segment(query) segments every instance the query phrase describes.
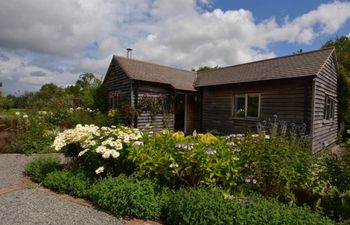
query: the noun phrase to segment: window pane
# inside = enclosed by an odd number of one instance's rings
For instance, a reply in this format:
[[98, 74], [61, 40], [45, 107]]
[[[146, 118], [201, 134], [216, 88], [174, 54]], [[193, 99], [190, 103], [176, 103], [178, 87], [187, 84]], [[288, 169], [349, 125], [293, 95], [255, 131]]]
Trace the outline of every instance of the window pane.
[[235, 99], [234, 116], [239, 117], [245, 117], [245, 97], [243, 96], [235, 96]]
[[259, 96], [254, 96], [248, 95], [248, 101], [247, 116], [250, 117], [258, 117], [259, 113], [258, 115], [259, 105]]

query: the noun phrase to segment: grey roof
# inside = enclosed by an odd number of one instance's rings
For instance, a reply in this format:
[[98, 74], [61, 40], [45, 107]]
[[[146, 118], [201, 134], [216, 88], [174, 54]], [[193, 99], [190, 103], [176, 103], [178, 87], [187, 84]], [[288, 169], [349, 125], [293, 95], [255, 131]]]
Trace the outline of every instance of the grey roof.
[[177, 90], [196, 91], [195, 87], [200, 87], [218, 85], [239, 83], [291, 78], [311, 76], [316, 76], [328, 59], [334, 53], [334, 48], [326, 48], [318, 50], [292, 55], [263, 60], [254, 62], [225, 67], [213, 70], [195, 73], [190, 71], [183, 70], [161, 65], [151, 63], [119, 56], [113, 56], [113, 60], [117, 62], [131, 79], [166, 84], [170, 85]]
[[194, 83], [196, 79], [197, 75], [195, 72], [188, 71], [174, 68], [161, 65], [155, 64], [133, 59], [123, 57], [119, 56], [113, 56], [113, 60], [117, 61], [121, 67], [129, 77], [131, 79], [145, 81], [167, 84], [178, 90], [193, 91], [197, 91], [194, 87]]
[[275, 58], [237, 65], [217, 69], [198, 73], [195, 86], [198, 87], [227, 84], [248, 82], [269, 80], [300, 77], [311, 76], [316, 76], [331, 55], [334, 51], [334, 48], [326, 48], [318, 50], [299, 54], [298, 54]]

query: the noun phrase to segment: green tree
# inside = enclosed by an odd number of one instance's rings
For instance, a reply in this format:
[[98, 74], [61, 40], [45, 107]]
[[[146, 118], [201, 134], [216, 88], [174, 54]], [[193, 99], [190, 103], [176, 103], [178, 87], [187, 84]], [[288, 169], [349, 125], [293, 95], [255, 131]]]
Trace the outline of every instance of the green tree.
[[205, 66], [199, 67], [198, 69], [192, 68], [192, 71], [197, 72], [202, 72], [214, 70], [221, 68], [221, 67], [217, 65], [218, 66], [213, 67]]
[[0, 97], [0, 108], [3, 109], [7, 110], [11, 108], [13, 108], [14, 104], [14, 102], [13, 98], [10, 97], [12, 96], [9, 96], [5, 97]]
[[341, 36], [343, 37], [338, 37], [334, 40], [330, 40], [323, 45], [322, 48], [331, 47], [335, 47], [336, 51], [337, 60], [339, 68], [339, 73], [340, 75], [338, 81], [338, 98], [339, 122], [341, 135], [344, 136], [346, 130], [350, 128], [350, 38], [345, 36]]

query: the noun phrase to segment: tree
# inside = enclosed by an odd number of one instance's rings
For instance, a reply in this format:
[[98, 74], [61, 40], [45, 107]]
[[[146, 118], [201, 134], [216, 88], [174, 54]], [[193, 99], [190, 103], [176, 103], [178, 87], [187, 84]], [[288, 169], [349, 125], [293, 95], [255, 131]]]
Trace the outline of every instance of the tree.
[[334, 40], [330, 40], [323, 45], [322, 48], [331, 47], [335, 47], [336, 51], [337, 60], [339, 68], [339, 72], [340, 76], [338, 80], [338, 101], [339, 119], [340, 131], [343, 136], [346, 134], [346, 130], [350, 128], [350, 38], [345, 36], [341, 36], [343, 37], [338, 37]]
[[217, 65], [218, 66], [213, 67], [205, 66], [200, 67], [197, 69], [193, 68], [192, 71], [197, 72], [201, 72], [215, 70], [221, 68], [221, 67]]

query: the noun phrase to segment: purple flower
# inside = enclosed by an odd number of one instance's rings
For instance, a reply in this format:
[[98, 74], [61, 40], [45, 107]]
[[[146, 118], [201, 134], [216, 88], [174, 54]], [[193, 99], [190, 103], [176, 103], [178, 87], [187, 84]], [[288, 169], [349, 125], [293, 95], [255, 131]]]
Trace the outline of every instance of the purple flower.
[[206, 151], [207, 156], [208, 155], [212, 155], [216, 154], [216, 151], [210, 148], [209, 147]]

